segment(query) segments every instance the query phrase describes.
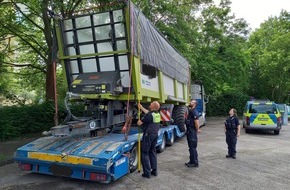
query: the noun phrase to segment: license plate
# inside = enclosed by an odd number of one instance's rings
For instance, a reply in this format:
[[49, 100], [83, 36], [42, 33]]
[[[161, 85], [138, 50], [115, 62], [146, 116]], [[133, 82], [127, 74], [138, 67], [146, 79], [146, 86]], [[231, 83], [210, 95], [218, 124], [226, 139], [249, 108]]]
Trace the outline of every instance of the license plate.
[[53, 164], [50, 168], [53, 175], [58, 176], [70, 177], [72, 175], [72, 171], [70, 167], [67, 166], [63, 166], [54, 164], [54, 166]]
[[268, 121], [268, 118], [258, 118], [259, 121]]

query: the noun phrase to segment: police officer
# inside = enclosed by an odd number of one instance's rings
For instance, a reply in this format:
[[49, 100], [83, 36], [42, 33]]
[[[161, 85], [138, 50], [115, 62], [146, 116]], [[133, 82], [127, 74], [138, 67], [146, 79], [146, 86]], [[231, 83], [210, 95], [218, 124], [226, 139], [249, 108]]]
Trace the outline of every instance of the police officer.
[[197, 141], [198, 143], [197, 133], [200, 133], [201, 131], [199, 128], [199, 115], [196, 109], [197, 103], [197, 101], [193, 99], [192, 99], [189, 104], [189, 112], [186, 121], [187, 132], [186, 130], [187, 139], [189, 150], [189, 155], [190, 153], [189, 160], [190, 161], [184, 164], [188, 167], [197, 167], [199, 166], [197, 148]]
[[228, 153], [226, 156], [226, 158], [231, 158], [236, 159], [236, 149], [237, 137], [241, 136], [240, 135], [240, 126], [239, 121], [237, 117], [237, 113], [236, 109], [232, 108], [229, 112], [229, 114], [230, 116], [226, 119], [225, 124], [225, 126], [226, 142], [228, 146]]
[[142, 177], [150, 178], [151, 175], [157, 176], [158, 175], [157, 170], [157, 163], [156, 146], [158, 138], [158, 132], [160, 127], [160, 123], [161, 117], [158, 111], [160, 107], [160, 105], [157, 101], [153, 101], [150, 105], [149, 107], [150, 111], [146, 109], [140, 104], [138, 104], [138, 106], [145, 114], [143, 118], [137, 122], [138, 126], [142, 125], [143, 134], [141, 148], [141, 156], [143, 171]]

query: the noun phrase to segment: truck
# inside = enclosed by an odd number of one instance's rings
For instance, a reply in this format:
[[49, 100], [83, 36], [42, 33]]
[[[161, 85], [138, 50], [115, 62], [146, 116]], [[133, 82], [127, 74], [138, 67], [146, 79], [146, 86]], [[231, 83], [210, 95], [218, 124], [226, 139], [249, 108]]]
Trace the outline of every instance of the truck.
[[[186, 106], [191, 97], [198, 98], [201, 118], [205, 116], [204, 88], [201, 82], [191, 84], [190, 65], [186, 59], [178, 52], [131, 1], [116, 1], [114, 4], [109, 4], [98, 11], [94, 9], [80, 11], [67, 18], [55, 17], [55, 30], [58, 52], [58, 59], [64, 70], [68, 91], [65, 101], [67, 115], [62, 124], [52, 127], [49, 136], [42, 137], [17, 149], [14, 158], [21, 170], [36, 173], [109, 183], [118, 179], [127, 174], [140, 169], [140, 146], [142, 134], [137, 122], [142, 116], [136, 104], [141, 103], [146, 109], [153, 100], [160, 103], [161, 126], [158, 134], [157, 151], [162, 153], [167, 145], [173, 145], [175, 139], [183, 137], [186, 131], [185, 120], [188, 110]], [[74, 114], [71, 108], [72, 104], [83, 104], [84, 113], [81, 117]]]
[[190, 91], [191, 93], [190, 95], [191, 99], [195, 99], [197, 101], [197, 105], [196, 110], [198, 111], [199, 115], [199, 122], [200, 126], [205, 126], [206, 124], [206, 105], [208, 102], [210, 97], [206, 96], [204, 87], [202, 81], [198, 80], [197, 80], [192, 83], [191, 82], [191, 87]]

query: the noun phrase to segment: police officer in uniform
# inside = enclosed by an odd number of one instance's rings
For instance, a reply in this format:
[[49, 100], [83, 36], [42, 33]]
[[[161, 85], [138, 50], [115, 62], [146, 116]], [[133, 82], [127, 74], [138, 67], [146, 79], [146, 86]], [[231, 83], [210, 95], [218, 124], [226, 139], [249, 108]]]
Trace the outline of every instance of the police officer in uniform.
[[237, 113], [236, 109], [232, 108], [229, 112], [229, 114], [230, 116], [226, 119], [225, 124], [225, 126], [226, 142], [228, 146], [228, 153], [226, 156], [226, 158], [231, 158], [236, 159], [236, 151], [237, 137], [241, 136], [240, 135], [240, 126], [239, 121], [237, 117]]
[[199, 166], [197, 148], [198, 139], [197, 137], [197, 133], [200, 133], [201, 131], [199, 128], [199, 115], [196, 109], [197, 103], [197, 101], [193, 99], [193, 100], [190, 101], [189, 106], [189, 112], [186, 121], [187, 132], [186, 130], [187, 139], [189, 150], [189, 155], [190, 153], [189, 160], [190, 161], [184, 164], [188, 167], [197, 167]]
[[138, 106], [145, 114], [143, 118], [137, 122], [138, 126], [142, 125], [143, 134], [141, 148], [141, 156], [143, 171], [142, 177], [150, 178], [151, 175], [157, 176], [158, 175], [157, 170], [157, 161], [156, 146], [158, 138], [158, 132], [160, 127], [160, 123], [161, 117], [159, 113], [160, 104], [156, 101], [153, 101], [150, 105], [149, 107], [150, 111], [146, 109], [140, 104], [138, 104]]

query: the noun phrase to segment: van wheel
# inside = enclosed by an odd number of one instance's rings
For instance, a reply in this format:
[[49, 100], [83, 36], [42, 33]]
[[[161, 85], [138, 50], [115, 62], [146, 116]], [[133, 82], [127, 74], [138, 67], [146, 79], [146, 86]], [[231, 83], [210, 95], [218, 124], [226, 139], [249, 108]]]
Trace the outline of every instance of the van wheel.
[[274, 134], [279, 135], [280, 131], [281, 130], [276, 130], [275, 129]]
[[158, 145], [156, 149], [158, 153], [159, 152], [160, 153], [164, 151], [166, 146], [166, 138], [165, 134], [163, 134], [162, 141], [163, 142], [159, 145]]
[[245, 133], [249, 133], [250, 131], [250, 130], [246, 128], [245, 131]]

